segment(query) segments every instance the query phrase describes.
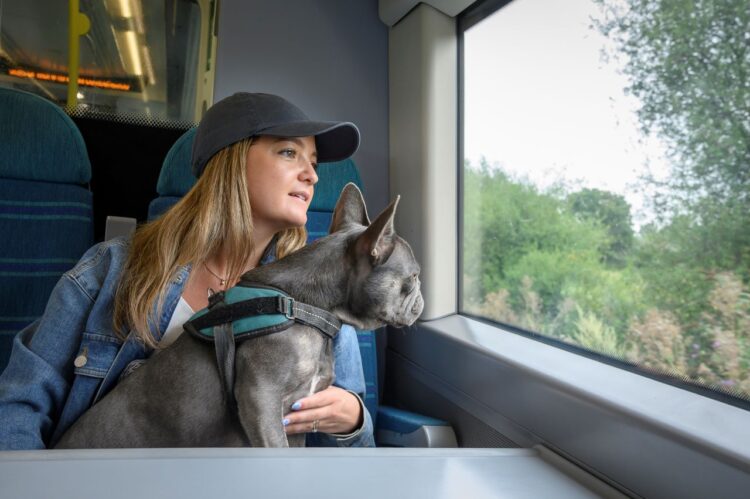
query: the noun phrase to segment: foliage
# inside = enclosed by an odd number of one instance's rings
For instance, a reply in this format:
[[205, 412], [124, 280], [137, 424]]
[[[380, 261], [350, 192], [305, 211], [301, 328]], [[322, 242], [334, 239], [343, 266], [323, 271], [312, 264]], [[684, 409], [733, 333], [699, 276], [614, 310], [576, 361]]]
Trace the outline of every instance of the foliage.
[[[642, 102], [638, 117], [644, 133], [658, 134], [670, 149], [672, 171], [665, 183], [646, 176], [646, 185], [658, 193], [653, 206], [660, 214], [660, 225], [646, 231], [638, 250], [644, 276], [650, 276], [655, 304], [675, 311], [682, 323], [694, 323], [705, 310], [712, 276], [720, 270], [732, 270], [746, 282], [750, 282], [750, 79], [750, 10], [745, 0], [677, 0], [654, 2], [646, 0], [598, 0], [603, 15], [594, 24], [615, 43], [610, 55], [621, 58], [630, 83], [626, 89]], [[682, 272], [669, 271], [671, 265]]]
[[750, 10], [745, 0], [673, 0], [669, 1], [629, 0], [622, 1], [598, 0], [602, 7], [603, 17], [596, 22], [599, 29], [615, 43], [615, 50], [611, 55], [622, 58], [630, 83], [627, 89], [643, 103], [637, 114], [644, 133], [658, 133], [668, 143], [673, 162], [673, 172], [669, 181], [670, 195], [680, 194], [680, 199], [691, 204], [694, 200], [709, 197], [724, 203], [735, 198], [746, 206], [750, 199]]
[[608, 354], [614, 357], [624, 357], [622, 346], [614, 329], [606, 324], [592, 312], [585, 312], [579, 307], [577, 308], [578, 318], [575, 324], [576, 325], [572, 339], [576, 344], [600, 353]]
[[693, 220], [685, 215], [676, 218], [668, 225], [661, 229], [652, 226], [642, 229], [634, 257], [634, 261], [647, 284], [646, 289], [647, 301], [658, 308], [671, 311], [688, 329], [693, 328], [706, 308], [707, 298], [711, 288], [710, 270], [713, 266], [700, 257], [710, 254], [703, 247], [703, 240]]
[[628, 332], [628, 337], [630, 349], [627, 356], [631, 360], [638, 363], [642, 366], [681, 375], [687, 375], [687, 366], [685, 356], [685, 346], [681, 328], [675, 317], [668, 312], [664, 312], [658, 309], [650, 309], [642, 319], [635, 318], [632, 323]]
[[[554, 328], [545, 328], [551, 335], [573, 334], [573, 322], [560, 320], [571, 310], [570, 303], [575, 303], [593, 311], [620, 331], [626, 329], [630, 316], [644, 309], [639, 299], [645, 286], [639, 275], [618, 265], [618, 270], [611, 268], [604, 257], [611, 249], [609, 230], [598, 221], [600, 204], [591, 204], [592, 213], [586, 213], [586, 204], [578, 204], [574, 210], [571, 198], [539, 192], [534, 186], [510, 178], [499, 169], [492, 169], [485, 163], [478, 169], [469, 166], [464, 173], [466, 195], [464, 214], [464, 299], [467, 304], [481, 308], [481, 301], [499, 298], [491, 293], [508, 290], [502, 298], [504, 304], [517, 312], [516, 319], [526, 324], [557, 324]], [[538, 314], [528, 307], [535, 296]], [[629, 206], [621, 212], [629, 213]]]
[[[479, 169], [468, 165], [464, 173], [466, 189], [464, 231], [464, 311], [532, 331], [539, 332], [605, 354], [633, 361], [646, 368], [685, 376], [738, 393], [750, 393], [750, 294], [743, 280], [747, 267], [732, 271], [738, 261], [706, 245], [705, 227], [687, 215], [676, 216], [668, 225], [644, 227], [633, 239], [630, 250], [617, 261], [607, 257], [612, 248], [611, 230], [602, 222], [601, 203], [581, 203], [580, 191], [567, 195], [563, 192], [546, 193], [485, 163]], [[600, 190], [589, 199], [617, 199]], [[629, 213], [629, 207], [619, 213]]]
[[748, 370], [750, 363], [750, 291], [733, 273], [723, 272], [715, 275], [714, 286], [709, 297], [710, 308], [703, 316], [702, 325], [710, 333], [711, 345], [698, 370], [699, 377], [704, 381], [750, 393], [750, 374]]
[[503, 288], [509, 278], [515, 281], [518, 276], [506, 274], [522, 259], [526, 258], [530, 248], [543, 253], [567, 254], [572, 259], [576, 253], [598, 258], [598, 249], [607, 244], [606, 232], [590, 221], [581, 222], [566, 209], [565, 203], [552, 196], [542, 194], [532, 185], [511, 179], [507, 174], [498, 169], [493, 169], [484, 160], [479, 168], [467, 167], [464, 174], [464, 190], [467, 194], [464, 203], [464, 274], [475, 279], [464, 283], [464, 292], [469, 301], [476, 302], [490, 292]]
[[573, 213], [580, 217], [586, 217], [601, 224], [605, 227], [609, 236], [608, 246], [604, 250], [604, 257], [606, 262], [611, 264], [624, 265], [627, 254], [633, 246], [634, 234], [629, 204], [623, 196], [606, 191], [587, 188], [569, 195], [567, 200]]

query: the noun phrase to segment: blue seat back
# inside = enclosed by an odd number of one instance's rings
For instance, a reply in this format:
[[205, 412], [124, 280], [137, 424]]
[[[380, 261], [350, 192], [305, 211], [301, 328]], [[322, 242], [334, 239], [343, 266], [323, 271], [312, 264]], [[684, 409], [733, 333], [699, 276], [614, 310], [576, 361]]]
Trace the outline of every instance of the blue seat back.
[[361, 189], [361, 180], [356, 167], [351, 159], [338, 162], [319, 164], [317, 172], [319, 180], [315, 187], [315, 193], [308, 212], [308, 220], [306, 226], [308, 233], [308, 243], [328, 234], [334, 208], [343, 187], [349, 182], [353, 182]]
[[84, 141], [76, 125], [58, 106], [36, 95], [12, 89], [0, 88], [0, 204], [0, 233], [4, 236], [0, 248], [0, 371], [7, 363], [14, 335], [42, 314], [52, 289], [63, 273], [71, 268], [93, 243], [92, 195], [87, 186], [91, 176], [91, 168]]
[[157, 183], [157, 192], [159, 196], [150, 203], [148, 213], [148, 219], [153, 220], [165, 212], [190, 190], [197, 180], [191, 169], [191, 163], [192, 145], [197, 128], [192, 128], [182, 135], [169, 150], [164, 160]]
[[[308, 212], [308, 220], [306, 226], [308, 233], [308, 243], [327, 234], [336, 202], [341, 191], [348, 182], [353, 182], [361, 189], [361, 180], [355, 164], [350, 159], [340, 162], [319, 164], [318, 171], [319, 181], [315, 187], [315, 194]], [[192, 146], [196, 128], [188, 131], [179, 138], [168, 153], [164, 161], [157, 185], [159, 196], [149, 206], [149, 219], [156, 218], [177, 202], [197, 182], [190, 165]], [[374, 421], [377, 414], [377, 360], [374, 331], [357, 331], [367, 390], [364, 402]]]

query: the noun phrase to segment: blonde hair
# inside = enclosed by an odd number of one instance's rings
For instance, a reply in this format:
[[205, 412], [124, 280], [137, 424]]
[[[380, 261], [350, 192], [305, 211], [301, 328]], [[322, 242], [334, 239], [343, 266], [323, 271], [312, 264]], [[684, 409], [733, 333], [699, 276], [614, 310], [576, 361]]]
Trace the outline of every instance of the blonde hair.
[[[115, 332], [123, 340], [132, 328], [137, 336], [147, 347], [156, 348], [157, 343], [152, 330], [158, 326], [169, 282], [181, 266], [191, 264], [196, 268], [221, 249], [228, 257], [227, 268], [228, 282], [235, 282], [243, 272], [254, 247], [252, 216], [246, 173], [246, 161], [252, 138], [248, 138], [220, 150], [208, 163], [202, 175], [192, 189], [176, 204], [158, 219], [139, 227], [133, 237], [126, 262], [116, 292], [113, 317]], [[295, 227], [277, 233], [276, 257], [280, 258], [304, 246], [306, 239], [305, 227]]]

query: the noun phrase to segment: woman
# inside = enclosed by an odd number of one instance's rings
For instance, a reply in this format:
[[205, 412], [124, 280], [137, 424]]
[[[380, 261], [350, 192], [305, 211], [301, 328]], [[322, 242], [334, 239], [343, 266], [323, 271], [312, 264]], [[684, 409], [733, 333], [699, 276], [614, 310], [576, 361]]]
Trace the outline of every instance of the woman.
[[[275, 95], [239, 93], [220, 101], [207, 111], [195, 135], [192, 164], [198, 183], [160, 219], [139, 228], [131, 241], [116, 239], [99, 244], [87, 251], [75, 268], [63, 275], [53, 291], [43, 316], [16, 336], [10, 362], [0, 378], [0, 449], [27, 449], [53, 446], [70, 425], [116, 384], [117, 380], [158, 348], [166, 347], [182, 332], [182, 324], [196, 311], [207, 306], [209, 294], [233, 286], [242, 274], [260, 264], [282, 257], [304, 245], [306, 214], [314, 192], [317, 162], [337, 161], [351, 156], [359, 145], [359, 133], [352, 123], [313, 122], [289, 102]], [[334, 344], [337, 385], [295, 402], [282, 420], [288, 434], [309, 432], [308, 445], [373, 446], [371, 421], [359, 395], [365, 389], [355, 330], [345, 325]]]

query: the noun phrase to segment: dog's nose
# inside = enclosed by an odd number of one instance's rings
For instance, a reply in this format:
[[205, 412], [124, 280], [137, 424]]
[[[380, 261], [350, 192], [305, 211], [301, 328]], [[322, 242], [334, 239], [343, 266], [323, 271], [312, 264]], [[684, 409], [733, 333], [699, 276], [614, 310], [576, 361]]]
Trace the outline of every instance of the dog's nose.
[[421, 294], [420, 294], [414, 302], [411, 312], [413, 314], [418, 315], [421, 313], [423, 305], [423, 300]]

